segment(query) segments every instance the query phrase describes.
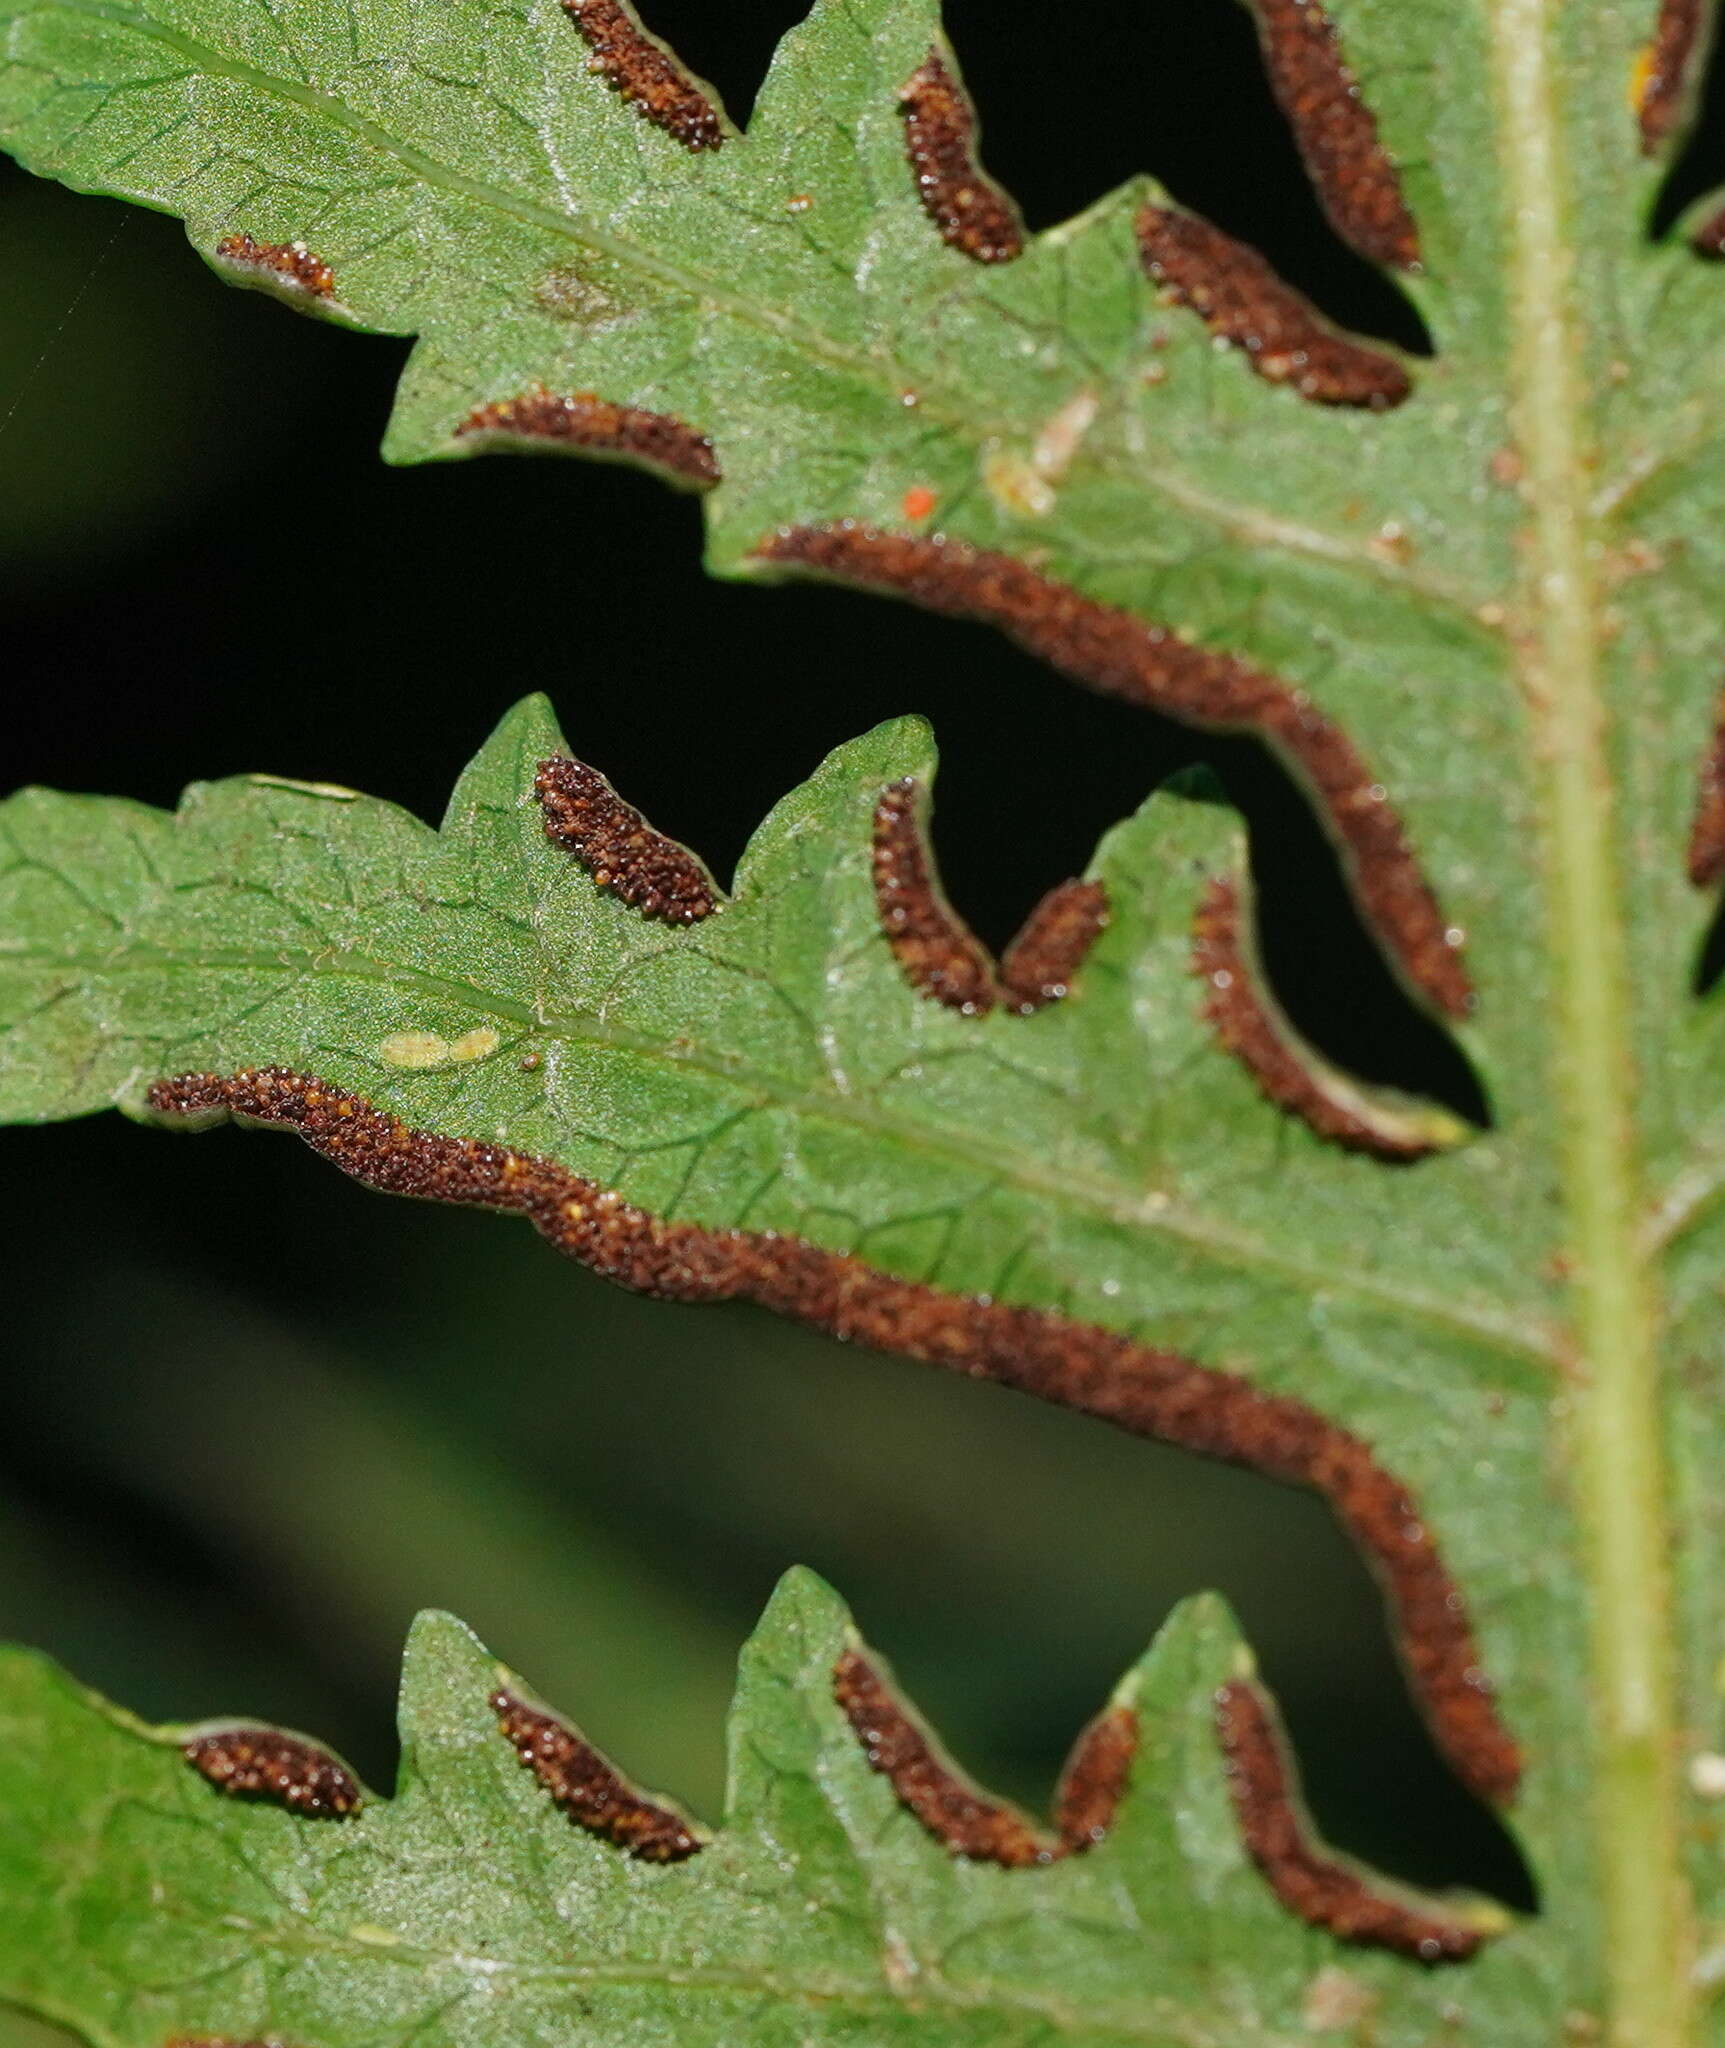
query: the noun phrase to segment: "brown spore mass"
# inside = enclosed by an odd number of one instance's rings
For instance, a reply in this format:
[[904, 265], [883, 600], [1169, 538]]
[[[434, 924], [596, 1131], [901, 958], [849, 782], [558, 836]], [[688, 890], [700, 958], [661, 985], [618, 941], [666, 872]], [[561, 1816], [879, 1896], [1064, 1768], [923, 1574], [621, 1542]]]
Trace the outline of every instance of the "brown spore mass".
[[869, 1765], [888, 1779], [901, 1803], [954, 1855], [1019, 1868], [1048, 1864], [1060, 1853], [1058, 1844], [1034, 1828], [1021, 1813], [972, 1786], [939, 1752], [930, 1737], [888, 1687], [878, 1670], [860, 1651], [845, 1651], [833, 1671], [834, 1696], [861, 1743]]
[[284, 2048], [280, 2040], [237, 2040], [230, 2037], [179, 2035], [170, 2037], [163, 2043], [163, 2048]]
[[756, 560], [904, 597], [935, 612], [989, 624], [1075, 681], [1206, 729], [1251, 733], [1270, 746], [1304, 780], [1347, 861], [1359, 903], [1411, 985], [1447, 1016], [1464, 1017], [1472, 1007], [1472, 989], [1459, 950], [1409, 845], [1401, 820], [1346, 733], [1291, 684], [1228, 654], [1190, 643], [1168, 629], [1087, 597], [1009, 556], [951, 540], [894, 533], [846, 521], [833, 525], [780, 529], [756, 549]]
[[310, 251], [302, 241], [285, 244], [258, 243], [248, 232], [223, 237], [216, 245], [216, 256], [231, 264], [271, 274], [283, 283], [321, 300], [334, 300], [336, 293], [334, 273], [329, 265]]
[[1702, 0], [1661, 0], [1654, 36], [1643, 56], [1635, 96], [1643, 153], [1653, 156], [1671, 135], [1688, 104], [1693, 66], [1707, 16]]
[[1052, 1835], [1034, 1827], [1018, 1809], [988, 1796], [958, 1771], [872, 1661], [854, 1647], [843, 1652], [833, 1671], [834, 1697], [855, 1732], [871, 1767], [887, 1778], [899, 1800], [952, 1855], [1017, 1869], [1046, 1865], [1096, 1845], [1107, 1835], [1119, 1806], [1137, 1745], [1136, 1718], [1125, 1708], [1111, 1708], [1086, 1728], [1068, 1762], [1056, 1795], [1057, 1831]]
[[1297, 1798], [1293, 1770], [1267, 1697], [1251, 1681], [1235, 1680], [1221, 1687], [1215, 1697], [1216, 1721], [1232, 1800], [1249, 1853], [1282, 1904], [1305, 1920], [1348, 1941], [1387, 1948], [1428, 1963], [1461, 1961], [1475, 1953], [1482, 1940], [1480, 1932], [1371, 1885], [1359, 1871], [1324, 1854], [1311, 1840]]
[[602, 774], [569, 756], [552, 756], [539, 764], [535, 784], [547, 837], [586, 867], [598, 887], [608, 890], [645, 916], [673, 924], [693, 925], [718, 909], [717, 889], [703, 864], [686, 848], [647, 825], [639, 811], [619, 797]]
[[702, 1838], [682, 1815], [648, 1799], [631, 1787], [596, 1749], [560, 1719], [530, 1705], [501, 1688], [489, 1697], [501, 1731], [556, 1804], [574, 1822], [645, 1862], [668, 1864], [685, 1860], [704, 1847]]
[[305, 1817], [342, 1817], [358, 1811], [363, 1802], [359, 1787], [345, 1767], [331, 1754], [303, 1738], [266, 1728], [238, 1727], [204, 1733], [182, 1744], [182, 1754], [209, 1782], [231, 1795], [272, 1800]]
[[926, 59], [900, 89], [899, 101], [905, 122], [907, 153], [922, 206], [937, 227], [944, 242], [976, 262], [990, 264], [1010, 261], [1021, 254], [1025, 242], [1021, 220], [1011, 200], [979, 168], [975, 153], [976, 120], [972, 104], [937, 49], [931, 48]]
[[559, 1251], [634, 1292], [683, 1302], [746, 1301], [842, 1340], [999, 1384], [1110, 1423], [1131, 1434], [1239, 1465], [1321, 1494], [1360, 1545], [1382, 1583], [1410, 1680], [1445, 1754], [1465, 1784], [1497, 1802], [1512, 1794], [1520, 1771], [1516, 1744], [1497, 1716], [1461, 1594], [1414, 1499], [1360, 1439], [1293, 1397], [1262, 1392], [1242, 1377], [1055, 1312], [953, 1293], [878, 1271], [856, 1258], [789, 1236], [662, 1221], [549, 1159], [411, 1128], [355, 1094], [286, 1068], [262, 1067], [225, 1075], [192, 1073], [156, 1082], [147, 1097], [157, 1114], [200, 1119], [226, 1114], [291, 1128], [350, 1176], [381, 1191], [520, 1213]]
[[1108, 899], [1104, 883], [1093, 879], [1070, 879], [1051, 888], [1033, 908], [1001, 957], [1000, 981], [1007, 1007], [1027, 1015], [1070, 993], [1075, 976], [1108, 922]]
[[1691, 246], [1698, 254], [1715, 261], [1725, 259], [1725, 209], [1721, 209], [1709, 217], [1691, 236]]
[[1176, 209], [1147, 204], [1137, 216], [1136, 231], [1143, 268], [1168, 301], [1195, 310], [1211, 332], [1245, 353], [1251, 369], [1268, 382], [1287, 385], [1314, 403], [1388, 410], [1403, 403], [1412, 390], [1410, 378], [1398, 360], [1339, 333], [1255, 251], [1198, 216]]
[[723, 480], [710, 439], [676, 417], [608, 401], [589, 391], [562, 397], [540, 390], [479, 406], [453, 430], [458, 438], [489, 437], [529, 443], [552, 443], [595, 453], [636, 459], [701, 488], [710, 488]]
[[1192, 970], [1204, 986], [1203, 1014], [1220, 1045], [1244, 1065], [1267, 1100], [1306, 1123], [1318, 1135], [1347, 1148], [1398, 1161], [1425, 1157], [1436, 1148], [1431, 1140], [1371, 1122], [1329, 1091], [1321, 1074], [1310, 1068], [1297, 1041], [1261, 986], [1260, 971], [1243, 929], [1243, 908], [1237, 883], [1216, 877], [1202, 894], [1194, 922]]
[[924, 827], [922, 791], [915, 779], [906, 777], [884, 790], [875, 807], [872, 832], [872, 873], [879, 924], [906, 979], [923, 994], [966, 1015], [984, 1014], [997, 1006], [998, 994], [993, 962], [986, 949], [945, 901], [936, 877]]
[[1699, 779], [1697, 800], [1687, 851], [1687, 872], [1695, 887], [1710, 888], [1725, 878], [1725, 693], [1720, 696], [1714, 733], [1704, 758]]
[[1418, 268], [1420, 257], [1418, 230], [1403, 195], [1396, 164], [1379, 140], [1376, 121], [1342, 52], [1333, 22], [1318, 0], [1254, 0], [1268, 75], [1324, 209], [1341, 237], [1366, 258], [1403, 271]]
[[1026, 1016], [1067, 994], [1081, 965], [1107, 921], [1107, 893], [1100, 882], [1072, 880], [1056, 886], [1034, 908], [997, 967], [987, 950], [947, 902], [940, 888], [926, 831], [924, 792], [915, 778], [906, 777], [884, 789], [875, 809], [872, 828], [872, 874], [880, 926], [905, 977], [919, 992], [965, 1015], [983, 1015], [999, 1006]]
[[1138, 1717], [1127, 1707], [1116, 1705], [1106, 1709], [1083, 1730], [1068, 1758], [1056, 1790], [1054, 1808], [1057, 1833], [1066, 1853], [1076, 1853], [1100, 1843], [1110, 1832], [1123, 1799], [1138, 1746]]
[[562, 0], [562, 5], [590, 48], [589, 66], [642, 116], [692, 152], [718, 149], [726, 137], [717, 109], [673, 57], [642, 29], [622, 0]]

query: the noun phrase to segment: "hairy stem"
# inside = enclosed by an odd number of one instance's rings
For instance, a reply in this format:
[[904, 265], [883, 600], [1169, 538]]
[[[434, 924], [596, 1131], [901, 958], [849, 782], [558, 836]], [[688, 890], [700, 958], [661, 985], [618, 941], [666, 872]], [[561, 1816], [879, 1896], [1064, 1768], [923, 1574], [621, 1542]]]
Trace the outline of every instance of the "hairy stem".
[[1680, 2048], [1690, 2040], [1687, 1909], [1680, 1864], [1666, 1488], [1660, 1436], [1657, 1300], [1642, 1248], [1620, 845], [1613, 819], [1597, 598], [1592, 572], [1583, 333], [1570, 254], [1575, 238], [1551, 48], [1563, 0], [1494, 0], [1491, 16], [1510, 222], [1515, 424], [1532, 509], [1521, 664], [1541, 781], [1551, 983], [1551, 1045], [1573, 1289], [1577, 1378], [1572, 1483], [1589, 1575], [1597, 1862], [1605, 1927], [1604, 1969], [1613, 2048]]

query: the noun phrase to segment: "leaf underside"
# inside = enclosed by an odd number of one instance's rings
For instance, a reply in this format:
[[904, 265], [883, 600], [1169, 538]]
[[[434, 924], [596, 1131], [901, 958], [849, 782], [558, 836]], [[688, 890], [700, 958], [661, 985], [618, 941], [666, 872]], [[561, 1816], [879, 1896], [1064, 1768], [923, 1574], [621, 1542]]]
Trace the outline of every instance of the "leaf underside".
[[[1706, 1809], [1675, 1801], [1680, 1753], [1719, 1745], [1719, 1572], [1711, 1510], [1725, 1221], [1719, 1001], [1690, 995], [1710, 904], [1685, 879], [1683, 846], [1718, 680], [1718, 281], [1682, 242], [1642, 238], [1658, 175], [1627, 99], [1655, 8], [1339, 0], [1335, 20], [1418, 219], [1423, 268], [1407, 282], [1438, 348], [1393, 411], [1321, 407], [1269, 382], [1145, 280], [1134, 220], [1156, 189], [1135, 184], [1002, 262], [971, 262], [918, 203], [898, 94], [940, 38], [933, 0], [824, 0], [781, 47], [746, 135], [691, 153], [611, 91], [562, 8], [0, 0], [0, 137], [33, 169], [178, 212], [215, 266], [360, 327], [418, 336], [386, 446], [395, 461], [468, 457], [499, 438], [462, 428], [536, 395], [611, 408], [606, 431], [641, 455], [639, 413], [699, 439], [713, 566], [758, 576], [764, 536], [839, 522], [944, 533], [1283, 681], [1349, 737], [1464, 945], [1478, 1000], [1456, 1030], [1494, 1102], [1494, 1129], [1401, 1171], [1327, 1145], [1265, 1099], [1205, 1024], [1189, 961], [1195, 908], [1241, 858], [1228, 814], [1163, 791], [1100, 848], [1112, 919], [1072, 995], [1036, 1016], [960, 1017], [910, 989], [882, 941], [870, 879], [870, 818], [888, 783], [934, 773], [926, 730], [905, 720], [842, 747], [755, 835], [722, 913], [686, 931], [644, 921], [545, 839], [534, 766], [564, 744], [542, 699], [512, 712], [460, 785], [440, 833], [351, 791], [255, 777], [192, 789], [179, 813], [29, 790], [0, 808], [0, 1117], [31, 1122], [140, 1105], [161, 1075], [277, 1064], [323, 1077], [422, 1130], [551, 1159], [660, 1217], [791, 1235], [951, 1292], [1058, 1310], [1225, 1368], [1336, 1417], [1409, 1485], [1465, 1594], [1530, 1773], [1514, 1819], [1549, 1909], [1451, 1972], [1346, 1950], [1285, 1913], [1247, 1862], [1223, 1796], [1208, 1703], [1236, 1648], [1214, 1607], [1183, 1611], [1134, 1679], [1147, 1738], [1120, 1826], [1093, 1854], [1031, 1873], [955, 1865], [892, 1801], [829, 1698], [843, 1614], [811, 1580], [782, 1593], [744, 1663], [726, 1832], [688, 1866], [649, 1871], [571, 1830], [513, 1762], [483, 1704], [495, 1670], [454, 1623], [425, 1622], [408, 1659], [401, 1795], [334, 1825], [221, 1802], [171, 1751], [22, 1657], [0, 1679], [0, 1993], [126, 2048], [197, 2033], [329, 2048], [372, 2037], [779, 2040], [1278, 2042], [1301, 2038], [1312, 1976], [1342, 1964], [1372, 2002], [1363, 2040], [1544, 2045], [1601, 2017], [1646, 2048], [1708, 2038], [1725, 1909]], [[1634, 1558], [1665, 1551], [1684, 1649], [1651, 1677], [1640, 1736], [1602, 1698], [1666, 1623], [1656, 1568], [1633, 1645]], [[1647, 1848], [1612, 1803], [1577, 1796], [1589, 1781], [1645, 1790]], [[1702, 1958], [1694, 2004], [1674, 1989], [1686, 1945]], [[235, 260], [245, 235], [295, 272]]]
[[[310, 1820], [224, 1796], [186, 1765], [176, 1729], [150, 1729], [100, 1703], [32, 1653], [10, 1651], [0, 1672], [0, 1779], [8, 1820], [0, 1855], [9, 1900], [7, 1992], [105, 2042], [195, 2036], [340, 2041], [402, 2031], [449, 2043], [841, 2040], [1124, 2043], [1190, 2039], [1194, 2009], [1247, 2024], [1268, 1995], [1296, 2010], [1324, 1944], [1279, 1908], [1240, 1849], [1210, 1722], [1209, 1693], [1238, 1669], [1239, 1638], [1220, 1603], [1204, 1597], [1180, 1611], [1120, 1690], [1149, 1730], [1116, 1831], [1102, 1848], [1048, 1870], [1002, 1871], [946, 1857], [871, 1770], [832, 1698], [832, 1665], [854, 1636], [841, 1603], [812, 1573], [790, 1574], [744, 1652], [732, 1721], [726, 1823], [698, 1857], [668, 1868], [633, 1862], [563, 1819], [499, 1734], [487, 1695], [516, 1681], [452, 1616], [422, 1615], [409, 1641], [400, 1708], [402, 1771], [394, 1794], [343, 1820]], [[1201, 1928], [1221, 1914], [1238, 1930], [1232, 1961], [1210, 1954]], [[102, 1844], [98, 1863], [67, 1857], [78, 1841]]]

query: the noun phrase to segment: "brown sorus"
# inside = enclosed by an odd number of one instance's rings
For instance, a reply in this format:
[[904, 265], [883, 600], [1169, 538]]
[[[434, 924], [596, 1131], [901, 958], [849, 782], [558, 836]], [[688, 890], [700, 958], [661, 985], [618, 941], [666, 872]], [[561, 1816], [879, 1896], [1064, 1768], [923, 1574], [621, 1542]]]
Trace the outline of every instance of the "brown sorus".
[[562, 0], [562, 5], [591, 49], [589, 65], [645, 119], [694, 152], [720, 148], [726, 135], [717, 109], [669, 52], [643, 30], [630, 9], [619, 0]]
[[874, 1663], [857, 1648], [843, 1652], [832, 1673], [834, 1696], [860, 1741], [869, 1765], [888, 1779], [901, 1803], [954, 1855], [1016, 1869], [1046, 1865], [1099, 1844], [1109, 1832], [1122, 1797], [1137, 1744], [1136, 1718], [1125, 1708], [1111, 1708], [1087, 1727], [1067, 1764], [1056, 1797], [1057, 1831], [1052, 1835], [1037, 1829], [1015, 1808], [982, 1792], [955, 1767]]
[[1204, 986], [1203, 1013], [1221, 1046], [1243, 1063], [1268, 1101], [1305, 1122], [1317, 1134], [1347, 1148], [1401, 1161], [1425, 1157], [1437, 1148], [1434, 1139], [1411, 1126], [1373, 1120], [1333, 1091], [1263, 986], [1258, 962], [1244, 927], [1240, 889], [1231, 879], [1215, 878], [1202, 895], [1195, 918], [1192, 969]]
[[654, 1863], [677, 1863], [700, 1851], [704, 1841], [684, 1816], [647, 1798], [632, 1788], [596, 1749], [560, 1719], [501, 1688], [489, 1697], [501, 1731], [561, 1810], [581, 1827], [606, 1839], [639, 1860]]
[[1138, 1745], [1137, 1717], [1130, 1709], [1117, 1705], [1106, 1709], [1083, 1730], [1065, 1765], [1054, 1797], [1057, 1834], [1068, 1854], [1099, 1844], [1110, 1832], [1125, 1792]]
[[719, 905], [716, 887], [702, 863], [684, 847], [647, 825], [638, 811], [618, 797], [606, 779], [585, 764], [563, 755], [539, 763], [535, 785], [548, 839], [578, 859], [600, 888], [607, 889], [646, 917], [689, 926], [711, 915]]
[[915, 778], [907, 777], [888, 787], [877, 802], [872, 826], [872, 873], [880, 926], [906, 979], [923, 994], [966, 1015], [983, 1015], [999, 1005], [1026, 1016], [1067, 994], [1078, 970], [1107, 921], [1107, 894], [1101, 882], [1069, 880], [1050, 891], [1032, 911], [997, 968], [987, 950], [952, 909], [940, 888], [926, 834], [924, 793]]
[[1670, 136], [1688, 106], [1695, 61], [1706, 18], [1703, 0], [1661, 0], [1654, 36], [1638, 64], [1634, 95], [1644, 153], [1653, 156]]
[[1030, 1014], [1069, 993], [1077, 972], [1109, 921], [1106, 886], [1098, 880], [1070, 879], [1055, 886], [1035, 905], [1002, 956], [999, 976], [1005, 1005], [1020, 1014]]
[[833, 1672], [834, 1696], [860, 1741], [870, 1766], [887, 1778], [900, 1802], [954, 1855], [1019, 1868], [1051, 1863], [1061, 1852], [1061, 1845], [1035, 1829], [1020, 1812], [978, 1790], [941, 1754], [929, 1734], [889, 1688], [879, 1671], [860, 1651], [852, 1649], [842, 1654]]
[[1481, 1932], [1371, 1883], [1358, 1871], [1324, 1853], [1311, 1839], [1300, 1806], [1292, 1767], [1269, 1701], [1253, 1682], [1236, 1679], [1218, 1690], [1215, 1701], [1217, 1726], [1233, 1803], [1249, 1853], [1281, 1902], [1305, 1920], [1347, 1940], [1391, 1949], [1429, 1963], [1464, 1960], [1480, 1947]]
[[1445, 1015], [1464, 1016], [1473, 1002], [1459, 947], [1413, 854], [1400, 818], [1345, 732], [1291, 684], [1229, 654], [1192, 644], [1170, 630], [1089, 598], [1009, 556], [943, 538], [899, 534], [845, 520], [832, 526], [781, 528], [756, 549], [758, 561], [896, 594], [936, 612], [991, 624], [1075, 681], [1208, 729], [1250, 732], [1274, 749], [1307, 785], [1349, 866], [1358, 900], [1408, 982]]
[[994, 1008], [999, 997], [993, 963], [984, 947], [946, 902], [935, 875], [923, 823], [923, 796], [917, 780], [906, 777], [883, 791], [875, 807], [872, 829], [872, 872], [878, 920], [905, 979], [922, 993], [966, 1015], [984, 1014]]
[[169, 2037], [162, 2048], [282, 2048], [280, 2041], [238, 2040], [228, 2037], [180, 2035]]
[[1715, 730], [1703, 762], [1687, 854], [1687, 868], [1690, 880], [1698, 887], [1711, 887], [1725, 877], [1725, 694], [1720, 695]]
[[215, 254], [222, 260], [254, 271], [271, 273], [279, 282], [322, 300], [335, 299], [335, 281], [332, 268], [299, 241], [286, 244], [261, 244], [248, 233], [225, 236], [217, 242]]
[[673, 416], [609, 402], [589, 391], [561, 397], [539, 390], [480, 406], [454, 429], [458, 438], [484, 436], [520, 442], [564, 446], [590, 453], [635, 459], [704, 489], [721, 482], [721, 473], [709, 438]]
[[970, 100], [937, 49], [931, 48], [924, 62], [901, 87], [899, 99], [905, 122], [907, 152], [921, 202], [947, 244], [979, 263], [999, 263], [1017, 258], [1025, 245], [1022, 224], [1012, 201], [979, 169], [975, 153], [976, 119]]
[[1721, 209], [1709, 217], [1691, 236], [1691, 246], [1699, 254], [1713, 260], [1725, 259], [1725, 209]]
[[1311, 402], [1386, 410], [1403, 403], [1412, 389], [1407, 372], [1394, 358], [1337, 332], [1254, 251], [1193, 213], [1147, 204], [1137, 216], [1136, 229], [1143, 268], [1169, 301], [1197, 311], [1211, 332], [1245, 353], [1252, 369], [1269, 383], [1287, 384]]
[[1514, 1791], [1520, 1768], [1516, 1744], [1497, 1716], [1490, 1685], [1481, 1671], [1464, 1597], [1442, 1561], [1432, 1529], [1409, 1493], [1361, 1440], [1297, 1399], [1263, 1392], [1242, 1377], [1053, 1311], [964, 1296], [879, 1271], [857, 1258], [792, 1237], [660, 1220], [550, 1159], [415, 1129], [342, 1088], [275, 1066], [226, 1075], [187, 1074], [154, 1083], [147, 1100], [156, 1113], [205, 1121], [230, 1115], [291, 1128], [349, 1175], [380, 1191], [519, 1212], [561, 1252], [634, 1292], [681, 1301], [743, 1300], [846, 1341], [1003, 1385], [1151, 1439], [1240, 1465], [1321, 1494], [1359, 1544], [1381, 1579], [1410, 1679], [1445, 1754], [1465, 1783], [1485, 1798], [1502, 1801]]
[[1376, 121], [1341, 50], [1334, 25], [1318, 0], [1254, 0], [1270, 84], [1286, 116], [1324, 209], [1341, 236], [1366, 258], [1404, 271], [1417, 268], [1421, 256], [1417, 228], [1404, 200], [1396, 165], [1379, 140]]
[[357, 1811], [363, 1802], [360, 1789], [348, 1770], [331, 1754], [305, 1739], [270, 1728], [237, 1726], [209, 1731], [187, 1740], [181, 1747], [186, 1758], [206, 1779], [230, 1795], [272, 1799], [298, 1814], [313, 1817], [341, 1817]]

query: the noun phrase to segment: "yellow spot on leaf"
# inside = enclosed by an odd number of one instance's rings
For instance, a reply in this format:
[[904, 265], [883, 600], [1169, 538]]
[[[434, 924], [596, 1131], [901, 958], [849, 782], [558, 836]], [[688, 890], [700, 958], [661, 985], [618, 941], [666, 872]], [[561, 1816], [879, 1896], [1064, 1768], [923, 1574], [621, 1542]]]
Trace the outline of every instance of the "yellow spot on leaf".
[[1647, 90], [1652, 81], [1654, 69], [1654, 47], [1649, 43], [1639, 51], [1632, 66], [1629, 80], [1628, 101], [1630, 111], [1640, 117]]
[[1003, 509], [1021, 516], [1045, 517], [1056, 504], [1056, 492], [1032, 464], [1020, 456], [1001, 450], [989, 456], [984, 463], [983, 480], [989, 493]]
[[994, 443], [983, 465], [984, 486], [1004, 509], [1028, 517], [1043, 517], [1053, 510], [1060, 481], [1097, 416], [1099, 401], [1094, 391], [1082, 389], [1058, 408], [1043, 424], [1027, 458]]
[[448, 1049], [449, 1057], [456, 1062], [470, 1062], [488, 1057], [498, 1049], [501, 1039], [497, 1030], [488, 1026], [481, 1026], [468, 1031], [450, 1045]]
[[388, 1064], [407, 1069], [425, 1069], [441, 1065], [450, 1057], [452, 1049], [447, 1041], [437, 1034], [423, 1031], [401, 1031], [388, 1036], [378, 1045], [378, 1057]]

